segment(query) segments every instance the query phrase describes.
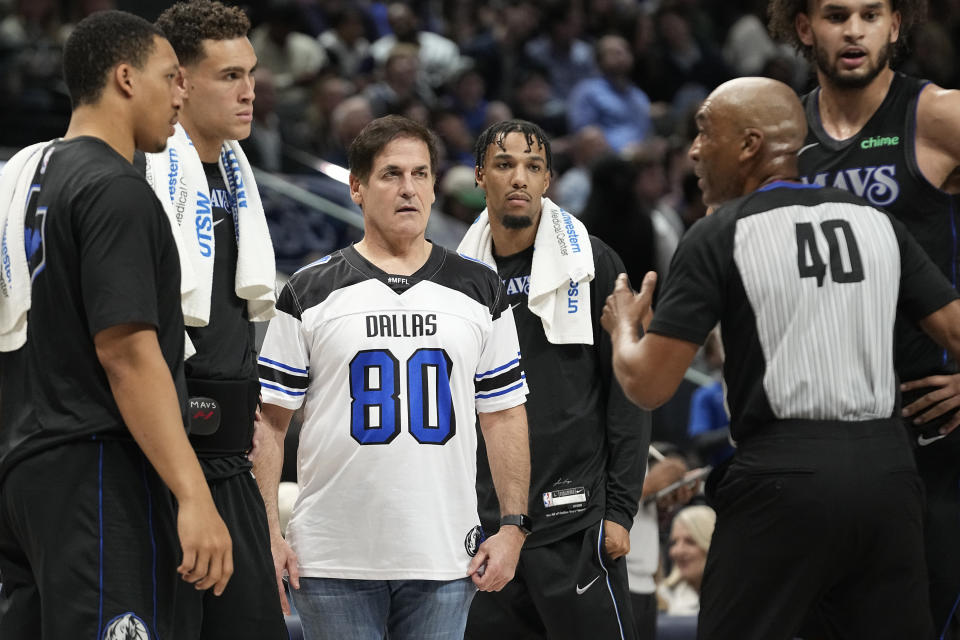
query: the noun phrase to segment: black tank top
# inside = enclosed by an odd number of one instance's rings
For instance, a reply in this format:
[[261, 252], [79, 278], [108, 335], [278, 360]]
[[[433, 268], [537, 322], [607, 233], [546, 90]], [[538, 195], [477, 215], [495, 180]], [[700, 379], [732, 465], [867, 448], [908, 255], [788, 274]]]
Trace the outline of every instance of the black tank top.
[[[845, 140], [835, 140], [825, 132], [819, 115], [819, 87], [803, 98], [809, 130], [799, 158], [800, 174], [805, 182], [842, 188], [853, 192], [901, 220], [941, 271], [956, 288], [958, 281], [958, 206], [960, 200], [929, 183], [918, 168], [915, 150], [916, 112], [918, 95], [929, 82], [896, 73], [883, 103], [857, 134]], [[900, 379], [906, 381], [940, 373], [955, 373], [958, 365], [914, 324], [902, 316], [898, 316], [895, 331], [895, 366]]]

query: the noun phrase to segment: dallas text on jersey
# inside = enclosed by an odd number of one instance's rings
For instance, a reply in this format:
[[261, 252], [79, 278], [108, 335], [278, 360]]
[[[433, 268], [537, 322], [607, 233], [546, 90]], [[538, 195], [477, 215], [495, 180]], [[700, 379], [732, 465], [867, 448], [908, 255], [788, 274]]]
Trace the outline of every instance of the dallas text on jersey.
[[412, 337], [431, 336], [436, 334], [436, 314], [430, 314], [424, 315], [414, 313], [410, 314], [382, 314], [365, 316], [367, 337]]

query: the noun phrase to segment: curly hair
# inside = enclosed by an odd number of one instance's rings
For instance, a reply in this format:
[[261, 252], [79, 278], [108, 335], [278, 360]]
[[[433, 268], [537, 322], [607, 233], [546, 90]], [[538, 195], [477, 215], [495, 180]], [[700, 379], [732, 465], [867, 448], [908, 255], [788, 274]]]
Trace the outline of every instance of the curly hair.
[[250, 21], [246, 14], [238, 7], [229, 7], [219, 2], [211, 0], [194, 0], [190, 2], [179, 2], [164, 11], [155, 23], [167, 37], [178, 57], [181, 65], [188, 66], [200, 61], [204, 56], [202, 41], [207, 39], [218, 41], [246, 37], [250, 29]]
[[552, 174], [552, 153], [549, 139], [544, 131], [537, 125], [528, 121], [516, 119], [499, 122], [490, 126], [477, 138], [474, 148], [476, 166], [480, 168], [484, 167], [486, 153], [489, 146], [495, 144], [502, 150], [504, 149], [504, 140], [507, 135], [514, 132], [523, 134], [529, 151], [535, 143], [544, 150], [547, 170]]
[[[813, 60], [813, 54], [812, 47], [802, 44], [796, 31], [795, 22], [796, 16], [801, 13], [810, 13], [811, 3], [817, 0], [770, 0], [767, 10], [769, 20], [767, 25], [772, 38], [791, 45], [809, 60]], [[927, 9], [927, 0], [889, 0], [892, 10], [900, 12], [901, 16], [900, 36], [894, 46], [894, 57], [899, 56], [906, 44], [907, 36], [913, 27], [921, 23], [926, 19]]]
[[139, 17], [122, 11], [109, 10], [94, 13], [79, 22], [65, 43], [63, 54], [63, 72], [73, 108], [98, 102], [107, 83], [108, 72], [119, 64], [126, 63], [141, 70], [154, 50], [154, 38], [164, 36], [154, 25]]

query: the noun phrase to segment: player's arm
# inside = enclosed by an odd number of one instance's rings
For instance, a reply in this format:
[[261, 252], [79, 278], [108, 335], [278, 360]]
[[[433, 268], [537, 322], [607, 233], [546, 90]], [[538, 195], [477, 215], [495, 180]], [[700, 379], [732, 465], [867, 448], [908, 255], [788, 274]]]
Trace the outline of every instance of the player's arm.
[[605, 424], [607, 447], [603, 541], [608, 556], [614, 560], [630, 552], [630, 531], [642, 496], [646, 470], [645, 455], [649, 448], [652, 427], [650, 413], [641, 409], [627, 398], [613, 374], [612, 365], [612, 346], [609, 335], [601, 329], [599, 319], [606, 297], [613, 291], [618, 274], [625, 270], [620, 257], [598, 240], [593, 240], [596, 274], [591, 289], [591, 311], [594, 317], [595, 335], [603, 391], [605, 395]]
[[281, 604], [284, 613], [289, 615], [291, 611], [285, 592], [282, 578], [284, 570], [288, 573], [292, 587], [299, 590], [298, 558], [284, 538], [280, 523], [278, 504], [278, 491], [283, 463], [284, 441], [294, 410], [277, 405], [266, 403], [262, 408], [260, 425], [262, 429], [261, 437], [258, 446], [258, 453], [253, 462], [254, 474], [265, 505], [269, 529], [271, 549], [275, 567], [275, 572]]
[[949, 193], [960, 194], [960, 91], [944, 89], [934, 85], [926, 88], [920, 95], [917, 108], [917, 161], [921, 172], [931, 183]]
[[[525, 406], [520, 405], [493, 412], [479, 412], [478, 416], [486, 448], [491, 474], [500, 505], [501, 515], [526, 513], [528, 502], [530, 478], [530, 461], [529, 438]], [[497, 533], [483, 542], [471, 562], [468, 573], [481, 591], [500, 591], [513, 577], [525, 535], [517, 526], [503, 526]], [[477, 570], [484, 566], [482, 574]]]
[[112, 326], [97, 332], [93, 338], [98, 359], [106, 374], [112, 393], [125, 424], [152, 465], [177, 499], [178, 507], [177, 527], [184, 559], [178, 569], [184, 579], [202, 589], [213, 587], [216, 595], [222, 593], [233, 572], [232, 549], [230, 535], [215, 506], [199, 463], [187, 437], [172, 376], [162, 354], [154, 327], [137, 322]]
[[699, 347], [696, 343], [663, 335], [647, 333], [641, 337], [638, 328], [643, 317], [649, 313], [656, 281], [656, 274], [650, 271], [644, 278], [639, 294], [635, 294], [629, 287], [625, 273], [620, 275], [613, 293], [608, 297], [601, 320], [603, 326], [611, 335], [613, 351], [613, 369], [617, 379], [629, 399], [643, 408], [651, 410], [665, 403], [676, 392]]

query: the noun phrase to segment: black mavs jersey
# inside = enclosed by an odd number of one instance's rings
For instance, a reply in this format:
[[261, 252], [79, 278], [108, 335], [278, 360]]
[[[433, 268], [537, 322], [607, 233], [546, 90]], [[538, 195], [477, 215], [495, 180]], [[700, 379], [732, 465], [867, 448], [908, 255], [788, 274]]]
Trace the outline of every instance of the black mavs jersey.
[[774, 420], [860, 421], [893, 417], [896, 394], [892, 347], [894, 319], [898, 309], [915, 322], [957, 298], [957, 294], [899, 222], [845, 191], [795, 183], [777, 182], [728, 203], [690, 228], [677, 249], [650, 331], [700, 344], [719, 319], [727, 358], [724, 365], [732, 437], [743, 439]]
[[176, 384], [180, 400], [186, 401], [183, 367], [184, 332], [180, 301], [180, 270], [177, 250], [169, 223], [160, 204], [145, 181], [124, 158], [98, 138], [82, 137], [55, 143], [46, 150], [36, 174], [25, 218], [25, 237], [32, 282], [26, 344], [18, 351], [0, 356], [3, 401], [0, 405], [0, 475], [28, 455], [71, 441], [102, 436], [129, 438], [92, 340], [99, 331], [121, 324], [140, 323], [156, 327], [160, 349]]
[[[617, 254], [598, 238], [590, 236], [596, 275], [589, 288], [594, 344], [551, 344], [546, 338], [541, 318], [528, 309], [529, 283], [534, 247], [510, 256], [496, 258], [498, 270], [515, 317], [530, 392], [526, 405], [531, 446], [531, 480], [528, 512], [536, 525], [525, 543], [526, 548], [548, 544], [582, 530], [605, 518], [630, 528], [641, 495], [644, 471], [642, 451], [646, 451], [649, 415], [628, 401], [613, 376], [609, 336], [598, 325], [604, 302], [612, 289], [617, 275], [625, 270]], [[481, 520], [488, 533], [497, 530], [500, 509], [484, 449], [478, 452], [477, 486]]]
[[[918, 168], [915, 150], [916, 110], [919, 94], [929, 82], [896, 73], [885, 100], [858, 134], [841, 142], [831, 138], [822, 127], [818, 105], [819, 88], [804, 97], [809, 132], [799, 157], [799, 168], [805, 182], [846, 189], [864, 198], [875, 206], [886, 210], [902, 222], [939, 269], [956, 288], [958, 281], [958, 229], [960, 222], [957, 199], [927, 182]], [[956, 372], [956, 363], [948, 360], [946, 353], [913, 323], [900, 316], [897, 321], [895, 344], [897, 374], [905, 381], [940, 373]]]

